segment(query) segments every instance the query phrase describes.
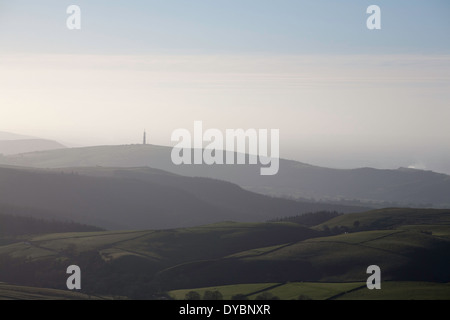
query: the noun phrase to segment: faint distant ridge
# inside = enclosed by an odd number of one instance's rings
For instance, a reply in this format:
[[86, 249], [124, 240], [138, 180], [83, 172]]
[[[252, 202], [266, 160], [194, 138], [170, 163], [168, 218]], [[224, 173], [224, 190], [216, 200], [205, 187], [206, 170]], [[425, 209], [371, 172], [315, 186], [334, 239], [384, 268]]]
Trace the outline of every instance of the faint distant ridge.
[[288, 198], [311, 202], [326, 202], [332, 204], [366, 206], [377, 208], [386, 207], [395, 207], [450, 208], [450, 175], [410, 168], [388, 169], [360, 168], [356, 169], [336, 169], [316, 166], [290, 160], [280, 159], [280, 169], [278, 174], [270, 177], [259, 175], [260, 166], [250, 165], [186, 165], [176, 166], [171, 161], [172, 148], [163, 146], [141, 145], [103, 146], [79, 148], [71, 148], [49, 151], [7, 156], [0, 158], [0, 164], [28, 167], [44, 168], [91, 167], [150, 167], [189, 177], [204, 177], [227, 181], [238, 185], [247, 190], [271, 196]]
[[43, 139], [35, 137], [21, 135], [13, 133], [4, 132], [0, 131], [0, 155], [12, 155], [32, 152], [54, 150], [59, 149], [66, 148], [66, 146], [58, 142], [51, 140]]
[[0, 131], [0, 141], [3, 140], [23, 140], [34, 139], [38, 139], [37, 137], [22, 135], [8, 132]]
[[50, 140], [38, 139], [28, 139], [26, 140], [6, 140], [0, 141], [0, 154], [6, 155], [10, 155], [33, 152], [53, 150], [66, 148], [67, 147], [55, 141]]

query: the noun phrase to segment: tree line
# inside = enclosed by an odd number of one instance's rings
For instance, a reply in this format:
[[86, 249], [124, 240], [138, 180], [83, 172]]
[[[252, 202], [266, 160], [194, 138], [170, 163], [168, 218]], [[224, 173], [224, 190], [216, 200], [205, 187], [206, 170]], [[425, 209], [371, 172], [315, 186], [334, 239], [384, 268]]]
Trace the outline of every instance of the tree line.
[[42, 218], [37, 218], [29, 216], [23, 216], [19, 215], [2, 213], [3, 210], [0, 209], [0, 237], [11, 237], [25, 235], [72, 232], [84, 232], [103, 231], [103, 229], [93, 226], [68, 221], [50, 220]]

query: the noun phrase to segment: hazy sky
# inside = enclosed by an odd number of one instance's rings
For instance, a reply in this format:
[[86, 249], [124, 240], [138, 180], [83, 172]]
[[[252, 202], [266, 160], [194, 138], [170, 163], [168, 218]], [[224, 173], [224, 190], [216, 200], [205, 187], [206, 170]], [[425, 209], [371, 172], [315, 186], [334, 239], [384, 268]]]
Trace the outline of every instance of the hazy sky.
[[[192, 130], [194, 120], [202, 120], [205, 128], [280, 128], [281, 156], [310, 163], [335, 167], [355, 167], [366, 166], [385, 167], [412, 166], [450, 172], [450, 125], [450, 1], [334, 1], [195, 0], [121, 1], [62, 1], [0, 0], [0, 130], [43, 137], [81, 145], [135, 143], [140, 141], [143, 129], [147, 130], [150, 143], [169, 145], [172, 131], [178, 127]], [[366, 8], [373, 3], [381, 7], [381, 30], [368, 30]], [[81, 7], [81, 30], [68, 30], [66, 9], [72, 3]]]

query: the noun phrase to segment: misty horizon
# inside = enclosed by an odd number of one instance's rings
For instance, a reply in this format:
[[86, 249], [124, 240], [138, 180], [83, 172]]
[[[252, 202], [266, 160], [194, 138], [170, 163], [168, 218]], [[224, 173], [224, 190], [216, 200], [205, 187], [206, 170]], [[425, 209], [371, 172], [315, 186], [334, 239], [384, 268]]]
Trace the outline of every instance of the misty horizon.
[[[175, 304], [158, 303], [146, 311], [172, 319], [185, 316], [266, 315], [276, 319], [287, 318], [309, 304], [305, 300], [450, 300], [450, 281], [450, 107], [450, 2], [446, 0], [343, 0], [246, 0], [192, 0], [64, 1], [2, 0], [0, 10], [0, 300], [94, 300], [175, 300]], [[274, 300], [303, 300], [292, 311]]]
[[[428, 149], [426, 145], [419, 149], [417, 145], [412, 144], [401, 149], [391, 146], [380, 147], [376, 148], [364, 146], [347, 145], [335, 146], [335, 150], [330, 150], [330, 147], [322, 148], [318, 145], [308, 147], [302, 152], [297, 151], [292, 145], [291, 148], [284, 147], [287, 143], [281, 141], [280, 158], [324, 167], [340, 169], [351, 169], [367, 167], [379, 169], [397, 169], [401, 167], [423, 170], [428, 170], [443, 173], [450, 174], [450, 164], [446, 161], [450, 156], [450, 151], [443, 150], [439, 153], [428, 152], [423, 153], [419, 150]], [[19, 135], [13, 132], [9, 139], [6, 132], [0, 132], [0, 141], [6, 140], [12, 141], [22, 139], [43, 139], [51, 141], [55, 141], [69, 148], [92, 147], [96, 146], [142, 144], [142, 133], [136, 135], [134, 140], [121, 139], [116, 143], [109, 141], [102, 142], [99, 138], [97, 143], [83, 143], [83, 141], [73, 141], [63, 140], [57, 137], [39, 137], [31, 135]], [[157, 141], [153, 141], [149, 135], [148, 144], [170, 147], [174, 147], [175, 143], [171, 142]], [[351, 152], [352, 148], [358, 151], [357, 156]], [[427, 157], [423, 157], [424, 153]]]
[[[268, 1], [260, 2], [256, 9], [247, 2], [238, 15], [232, 3], [212, 3], [201, 0], [193, 7], [178, 1], [176, 7], [158, 2], [130, 2], [125, 8], [120, 2], [107, 4], [79, 0], [82, 16], [81, 30], [67, 30], [65, 7], [47, 0], [36, 3], [32, 1], [2, 4], [0, 38], [4, 44], [0, 50], [0, 106], [4, 111], [0, 121], [0, 130], [58, 141], [69, 146], [118, 145], [140, 142], [142, 131], [148, 130], [149, 143], [171, 147], [170, 134], [178, 128], [191, 128], [195, 120], [202, 120], [206, 127], [219, 129], [280, 129], [280, 157], [327, 167], [342, 168], [370, 167], [383, 168], [413, 167], [450, 174], [449, 126], [450, 110], [450, 44], [445, 39], [450, 26], [446, 15], [447, 3], [429, 4], [411, 1], [398, 3], [383, 0], [377, 1], [386, 13], [381, 30], [367, 30], [366, 4], [355, 1], [341, 3], [325, 0], [315, 2], [287, 1], [283, 7]], [[29, 24], [28, 10], [33, 12], [33, 33], [22, 27]], [[309, 29], [317, 23], [318, 27], [312, 38]], [[406, 9], [409, 19], [403, 19]], [[234, 17], [231, 26], [228, 17]]]

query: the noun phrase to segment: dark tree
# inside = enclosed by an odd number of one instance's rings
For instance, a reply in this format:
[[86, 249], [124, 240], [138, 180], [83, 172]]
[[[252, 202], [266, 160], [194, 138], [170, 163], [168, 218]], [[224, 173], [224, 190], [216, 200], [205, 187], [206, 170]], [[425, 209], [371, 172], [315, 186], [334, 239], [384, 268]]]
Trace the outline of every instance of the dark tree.
[[201, 300], [201, 297], [199, 293], [195, 291], [192, 291], [188, 292], [185, 296], [185, 300]]
[[223, 296], [220, 292], [216, 290], [217, 291], [212, 291], [206, 290], [203, 296], [203, 300], [223, 300]]
[[280, 300], [279, 297], [273, 295], [272, 293], [268, 292], [264, 292], [257, 296], [255, 300]]

